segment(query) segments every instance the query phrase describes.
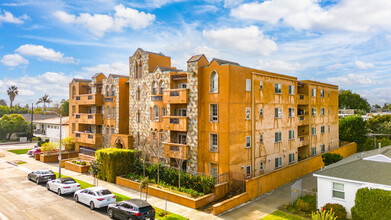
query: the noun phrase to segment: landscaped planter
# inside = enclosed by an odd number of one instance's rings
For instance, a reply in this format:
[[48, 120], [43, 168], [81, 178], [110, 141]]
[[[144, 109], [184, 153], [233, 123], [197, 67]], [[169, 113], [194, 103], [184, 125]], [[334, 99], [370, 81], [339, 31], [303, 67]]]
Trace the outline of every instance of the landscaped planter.
[[78, 159], [77, 156], [76, 158], [72, 158], [64, 159], [61, 160], [61, 168], [65, 168], [65, 163], [66, 161], [70, 161], [74, 159]]
[[37, 153], [34, 155], [35, 159], [36, 160], [40, 160], [40, 153]]
[[[48, 163], [51, 162], [58, 162], [59, 153], [52, 153], [44, 154], [46, 153], [41, 153], [40, 160], [42, 162]], [[71, 152], [65, 151], [66, 152], [62, 152], [61, 156], [63, 160], [64, 159], [73, 158], [78, 157], [78, 153], [76, 152]]]
[[[203, 206], [215, 200], [217, 197], [215, 193], [211, 193], [198, 198], [194, 198], [187, 196], [183, 195], [170, 191], [160, 188], [153, 186], [148, 186], [148, 194], [151, 195], [161, 198], [166, 199], [167, 197], [167, 200], [173, 202], [195, 209]], [[116, 184], [133, 189], [139, 191], [139, 187], [140, 183], [130, 180], [126, 178], [117, 176], [116, 179]]]
[[80, 173], [84, 173], [89, 171], [90, 165], [81, 165], [75, 164], [69, 161], [65, 161], [65, 169], [66, 169], [76, 172]]

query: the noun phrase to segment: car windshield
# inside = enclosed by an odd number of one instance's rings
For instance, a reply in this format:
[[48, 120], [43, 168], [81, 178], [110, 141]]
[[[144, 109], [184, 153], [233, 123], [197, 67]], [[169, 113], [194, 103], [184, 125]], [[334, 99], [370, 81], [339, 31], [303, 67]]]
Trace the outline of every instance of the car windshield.
[[72, 184], [76, 183], [75, 180], [67, 180], [62, 183], [66, 184]]
[[139, 207], [139, 212], [144, 213], [144, 212], [148, 212], [154, 210], [152, 206], [148, 206], [140, 208]]
[[100, 197], [101, 196], [112, 194], [109, 190], [105, 189], [107, 190], [97, 191], [97, 193]]
[[48, 171], [44, 170], [46, 171], [42, 171], [40, 172], [44, 175], [47, 174], [52, 174], [52, 171]]

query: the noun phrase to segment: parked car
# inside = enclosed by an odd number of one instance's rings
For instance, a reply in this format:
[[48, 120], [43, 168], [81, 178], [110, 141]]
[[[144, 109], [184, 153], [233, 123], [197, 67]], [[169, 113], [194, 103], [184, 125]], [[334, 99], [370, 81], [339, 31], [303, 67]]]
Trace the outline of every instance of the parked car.
[[58, 195], [67, 194], [73, 193], [81, 189], [80, 184], [79, 184], [73, 179], [69, 177], [64, 177], [66, 178], [60, 178], [48, 181], [46, 184], [47, 189], [58, 193]]
[[74, 195], [74, 200], [90, 206], [90, 209], [99, 208], [107, 206], [116, 202], [116, 196], [111, 192], [107, 189], [103, 187], [91, 187], [85, 189], [76, 191]]
[[39, 169], [41, 170], [36, 170], [28, 174], [27, 179], [28, 177], [28, 180], [34, 181], [38, 184], [40, 183], [47, 182], [49, 180], [55, 179], [56, 177], [56, 176], [51, 170], [45, 169]]
[[137, 219], [150, 220], [154, 220], [155, 218], [155, 211], [153, 207], [147, 202], [143, 200], [137, 199], [129, 199], [131, 200], [122, 201], [114, 204], [110, 204], [107, 209], [109, 217], [111, 218], [126, 219], [126, 220], [130, 219], [134, 220]]
[[35, 148], [34, 148], [30, 150], [28, 150], [27, 154], [31, 156], [33, 156], [37, 153], [41, 153], [41, 148], [39, 147]]

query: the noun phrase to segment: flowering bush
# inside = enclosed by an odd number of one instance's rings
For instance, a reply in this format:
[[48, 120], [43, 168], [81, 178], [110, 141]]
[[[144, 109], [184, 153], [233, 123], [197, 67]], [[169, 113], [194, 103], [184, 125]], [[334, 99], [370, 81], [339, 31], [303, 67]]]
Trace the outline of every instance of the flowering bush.
[[328, 211], [332, 209], [332, 210], [335, 214], [335, 218], [336, 216], [338, 220], [346, 220], [347, 212], [344, 206], [340, 205], [341, 204], [331, 203], [327, 203], [322, 207], [322, 211]]

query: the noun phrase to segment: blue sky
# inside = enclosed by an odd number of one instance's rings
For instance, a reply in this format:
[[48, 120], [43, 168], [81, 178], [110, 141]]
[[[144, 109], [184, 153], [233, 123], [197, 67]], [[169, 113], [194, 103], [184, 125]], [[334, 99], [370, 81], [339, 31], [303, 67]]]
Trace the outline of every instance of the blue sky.
[[184, 69], [187, 60], [192, 55], [204, 53], [210, 61], [214, 57], [235, 61], [245, 66], [296, 76], [300, 79], [308, 79], [336, 84], [342, 89], [350, 89], [366, 97], [371, 104], [381, 104], [391, 101], [391, 0], [332, 0], [328, 1], [306, 0], [272, 0], [268, 1], [218, 0], [191, 1], [187, 0], [146, 0], [142, 1], [104, 0], [87, 1], [67, 0], [40, 1], [36, 0], [1, 0], [0, 7], [0, 98], [8, 100], [6, 90], [11, 84], [19, 87], [20, 93], [14, 102], [23, 104], [35, 102], [46, 93], [56, 102], [68, 97], [68, 84], [73, 77], [88, 78], [96, 72], [128, 74], [128, 58], [139, 47], [149, 51], [160, 52], [171, 57], [173, 66]]

